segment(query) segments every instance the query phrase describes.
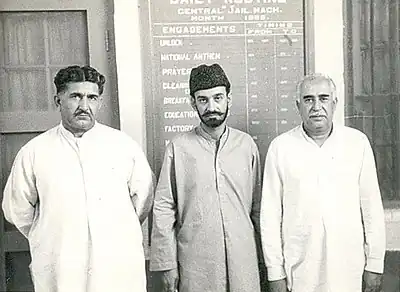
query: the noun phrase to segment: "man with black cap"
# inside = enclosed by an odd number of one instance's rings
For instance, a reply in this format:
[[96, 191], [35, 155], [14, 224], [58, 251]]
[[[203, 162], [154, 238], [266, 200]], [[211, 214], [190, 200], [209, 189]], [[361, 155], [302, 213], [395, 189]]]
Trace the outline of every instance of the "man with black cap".
[[152, 232], [150, 270], [159, 272], [165, 291], [196, 292], [219, 292], [260, 291], [260, 279], [259, 266], [261, 259], [259, 241], [259, 213], [261, 197], [260, 180], [260, 161], [257, 146], [249, 135], [226, 125], [229, 111], [232, 102], [229, 81], [222, 68], [217, 64], [209, 65], [201, 65], [192, 69], [189, 82], [192, 107], [197, 111], [201, 121], [192, 131], [176, 136], [167, 147], [156, 193], [153, 212], [153, 227]]

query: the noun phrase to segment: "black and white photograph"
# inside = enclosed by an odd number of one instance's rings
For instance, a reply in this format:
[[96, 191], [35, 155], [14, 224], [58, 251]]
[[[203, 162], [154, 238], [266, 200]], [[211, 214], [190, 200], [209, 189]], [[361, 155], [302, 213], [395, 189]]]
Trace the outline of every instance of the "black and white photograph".
[[0, 292], [400, 292], [400, 0], [0, 0]]

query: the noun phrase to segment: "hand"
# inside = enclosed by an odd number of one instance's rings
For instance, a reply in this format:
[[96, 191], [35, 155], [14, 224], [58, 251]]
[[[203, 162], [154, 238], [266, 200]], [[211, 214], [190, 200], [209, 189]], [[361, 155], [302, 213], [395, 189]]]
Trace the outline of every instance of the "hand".
[[173, 292], [177, 291], [178, 287], [179, 277], [178, 270], [177, 268], [161, 272], [161, 280], [163, 288], [162, 292]]
[[286, 278], [284, 279], [273, 281], [269, 281], [269, 291], [272, 292], [289, 292], [289, 291], [287, 287], [287, 283]]
[[380, 292], [381, 290], [382, 281], [383, 275], [381, 274], [376, 273], [368, 271], [364, 271], [363, 280], [363, 291], [366, 292]]

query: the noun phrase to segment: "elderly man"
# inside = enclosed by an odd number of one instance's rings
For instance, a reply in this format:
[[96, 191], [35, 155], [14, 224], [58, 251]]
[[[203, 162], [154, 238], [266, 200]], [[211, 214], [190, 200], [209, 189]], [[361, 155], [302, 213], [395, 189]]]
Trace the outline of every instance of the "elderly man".
[[337, 102], [335, 85], [329, 77], [318, 74], [307, 76], [298, 84], [298, 98], [296, 102], [303, 124], [273, 139], [267, 154], [264, 176], [261, 210], [261, 230], [263, 247], [271, 291], [314, 292], [361, 292], [364, 276], [365, 291], [379, 291], [382, 276], [385, 251], [385, 236], [384, 215], [372, 149], [366, 136], [358, 130], [334, 124], [332, 121]]
[[222, 68], [217, 64], [209, 66], [205, 65], [192, 69], [189, 82], [192, 107], [196, 110], [201, 121], [199, 125], [191, 131], [175, 137], [167, 147], [155, 197], [151, 243], [150, 269], [160, 272], [165, 291], [196, 292], [228, 292], [260, 291], [259, 264], [257, 237], [259, 240], [259, 215], [261, 188], [260, 181], [260, 165], [258, 149], [249, 135], [227, 126], [226, 121], [231, 103], [230, 83]]
[[71, 66], [60, 70], [54, 80], [57, 92], [55, 102], [61, 113], [61, 124], [30, 140], [19, 152], [16, 157], [4, 191], [3, 209], [6, 219], [17, 227], [29, 241], [32, 260], [30, 268], [33, 281], [36, 292], [120, 292], [146, 292], [145, 264], [142, 243], [141, 222], [145, 219], [151, 206], [153, 197], [152, 182], [152, 173], [145, 156], [137, 143], [121, 132], [101, 124], [95, 120], [96, 114], [101, 105], [103, 88], [105, 81], [105, 77], [90, 67]]

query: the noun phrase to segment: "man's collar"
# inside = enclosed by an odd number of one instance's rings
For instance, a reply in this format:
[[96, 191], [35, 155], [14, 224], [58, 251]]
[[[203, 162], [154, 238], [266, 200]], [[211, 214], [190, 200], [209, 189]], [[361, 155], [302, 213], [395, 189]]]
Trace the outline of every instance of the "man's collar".
[[[311, 136], [309, 136], [305, 129], [304, 124], [303, 122], [299, 127], [302, 134], [305, 139], [314, 143], [316, 143], [315, 142]], [[333, 123], [332, 122], [332, 127], [330, 132], [324, 143], [329, 139], [334, 136], [336, 135], [337, 129], [336, 129], [337, 127], [333, 125]]]
[[[75, 140], [80, 138], [76, 137], [75, 137], [73, 133], [64, 127], [64, 126], [61, 120], [59, 127], [62, 134], [68, 139]], [[98, 125], [97, 121], [95, 121], [94, 126], [83, 134], [81, 138], [82, 138], [93, 132], [98, 126], [97, 123]]]
[[[217, 140], [212, 137], [208, 132], [206, 132], [200, 124], [200, 125], [195, 128], [196, 133], [201, 136], [208, 141], [213, 142], [217, 142]], [[225, 129], [219, 140], [221, 143], [226, 141], [230, 129], [226, 124]]]

